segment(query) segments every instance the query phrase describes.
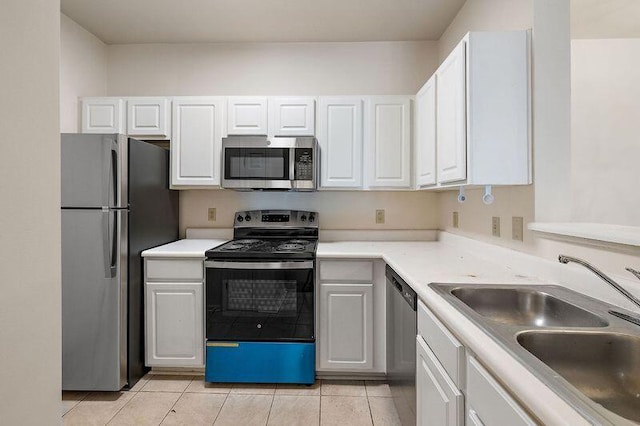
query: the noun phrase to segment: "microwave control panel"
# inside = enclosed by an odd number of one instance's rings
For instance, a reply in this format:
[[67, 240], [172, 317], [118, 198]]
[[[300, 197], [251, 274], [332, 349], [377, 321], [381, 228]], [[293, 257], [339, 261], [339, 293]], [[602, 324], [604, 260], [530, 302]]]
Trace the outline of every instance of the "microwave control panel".
[[294, 161], [295, 165], [295, 180], [313, 180], [313, 150], [310, 148], [295, 148], [295, 157]]

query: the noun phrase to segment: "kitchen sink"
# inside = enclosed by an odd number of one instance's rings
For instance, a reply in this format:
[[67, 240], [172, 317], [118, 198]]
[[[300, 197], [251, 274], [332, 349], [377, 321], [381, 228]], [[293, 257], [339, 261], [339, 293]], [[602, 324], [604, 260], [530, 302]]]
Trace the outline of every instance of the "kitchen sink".
[[[621, 318], [630, 312], [563, 287], [550, 285], [441, 284], [433, 283], [429, 286], [492, 338], [569, 404], [584, 415], [590, 423], [606, 425], [635, 424], [640, 423], [640, 326]], [[623, 314], [611, 315], [612, 310]]]
[[603, 327], [608, 325], [607, 321], [596, 315], [558, 298], [541, 291], [529, 289], [509, 288], [465, 287], [451, 290], [451, 294], [482, 316], [501, 323], [528, 326], [565, 327]]
[[640, 336], [617, 333], [599, 332], [548, 332], [523, 332], [516, 337], [519, 344], [589, 398], [609, 410], [627, 419], [640, 422]]

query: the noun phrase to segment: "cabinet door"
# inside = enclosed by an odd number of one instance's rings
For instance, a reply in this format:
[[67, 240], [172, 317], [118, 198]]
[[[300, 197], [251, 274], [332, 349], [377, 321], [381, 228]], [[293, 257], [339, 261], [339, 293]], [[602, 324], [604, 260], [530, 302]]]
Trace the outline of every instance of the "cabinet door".
[[82, 118], [81, 133], [124, 133], [124, 115], [123, 100], [118, 98], [83, 98], [81, 102], [82, 106]]
[[146, 282], [146, 289], [146, 362], [147, 366], [200, 366], [204, 365], [203, 302], [203, 283], [152, 283]]
[[416, 161], [414, 166], [416, 187], [420, 188], [436, 184], [436, 77], [434, 74], [416, 95], [414, 120], [415, 126], [415, 134], [414, 138], [415, 144]]
[[464, 406], [463, 395], [450, 378], [422, 337], [418, 336], [417, 341], [416, 391], [417, 395], [417, 426], [431, 425], [436, 426], [456, 426], [464, 424], [463, 410]]
[[367, 120], [365, 126], [365, 167], [367, 179], [366, 186], [371, 187], [395, 187], [408, 188], [411, 182], [410, 175], [411, 170], [410, 163], [410, 97], [370, 97], [367, 102]]
[[526, 426], [532, 426], [537, 424], [493, 377], [473, 356], [467, 356], [467, 416], [470, 424], [501, 425]]
[[276, 97], [270, 99], [269, 107], [270, 123], [270, 127], [269, 136], [311, 136], [315, 135], [315, 99], [311, 97]]
[[322, 97], [319, 101], [318, 128], [318, 140], [321, 156], [321, 187], [358, 188], [362, 186], [362, 135], [363, 115], [362, 98], [356, 97]]
[[127, 134], [131, 136], [149, 136], [170, 137], [170, 103], [169, 99], [160, 97], [147, 97], [143, 98], [131, 98], [127, 99]]
[[443, 183], [458, 181], [466, 179], [467, 172], [466, 157], [466, 82], [465, 59], [466, 44], [463, 40], [453, 51], [436, 71], [437, 90], [436, 111], [437, 154], [438, 174], [438, 182]]
[[319, 335], [320, 359], [319, 367], [340, 370], [359, 371], [373, 368], [373, 284], [320, 284], [320, 331]]
[[188, 97], [184, 98], [173, 98], [173, 116], [171, 146], [171, 186], [220, 186], [221, 155], [221, 142], [223, 133], [224, 117], [224, 98], [218, 97]]
[[267, 97], [228, 97], [227, 102], [228, 117], [227, 126], [227, 131], [229, 135], [268, 135], [268, 124], [267, 101]]

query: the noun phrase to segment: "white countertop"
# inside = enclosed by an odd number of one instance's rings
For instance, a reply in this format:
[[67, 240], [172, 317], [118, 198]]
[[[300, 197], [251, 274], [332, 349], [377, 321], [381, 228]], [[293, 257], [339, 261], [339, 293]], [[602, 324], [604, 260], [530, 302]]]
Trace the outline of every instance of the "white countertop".
[[[411, 285], [421, 299], [477, 358], [511, 390], [520, 402], [545, 424], [567, 424], [576, 425], [589, 424], [585, 419], [486, 334], [428, 286], [431, 282], [446, 283], [531, 284], [559, 284], [555, 280], [543, 279], [515, 270], [509, 264], [524, 265], [535, 264], [525, 268], [530, 271], [547, 271], [558, 267], [547, 260], [455, 236], [440, 238], [445, 241], [423, 242], [410, 241], [406, 242], [372, 241], [340, 242], [319, 242], [317, 258], [378, 258], [383, 260]], [[203, 257], [206, 250], [226, 241], [189, 239], [175, 242], [142, 252], [145, 257]], [[611, 291], [605, 285], [591, 289], [590, 296], [597, 297]], [[579, 292], [584, 289], [572, 287]]]
[[141, 254], [142, 257], [177, 257], [200, 258], [205, 258], [205, 252], [209, 249], [215, 247], [228, 241], [223, 239], [184, 239], [170, 243], [143, 251]]

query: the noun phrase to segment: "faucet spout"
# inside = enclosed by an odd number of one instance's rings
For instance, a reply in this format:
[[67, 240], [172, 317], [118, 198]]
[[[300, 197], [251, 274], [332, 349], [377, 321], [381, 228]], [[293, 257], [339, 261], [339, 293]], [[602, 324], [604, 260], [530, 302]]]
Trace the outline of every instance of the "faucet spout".
[[[634, 296], [607, 275], [585, 260], [565, 255], [559, 255], [558, 260], [561, 263], [566, 264], [571, 262], [579, 264], [588, 269], [624, 296], [632, 303], [640, 308], [640, 300]], [[626, 269], [640, 279], [640, 272], [627, 267]]]

